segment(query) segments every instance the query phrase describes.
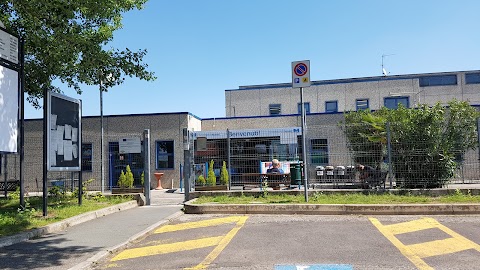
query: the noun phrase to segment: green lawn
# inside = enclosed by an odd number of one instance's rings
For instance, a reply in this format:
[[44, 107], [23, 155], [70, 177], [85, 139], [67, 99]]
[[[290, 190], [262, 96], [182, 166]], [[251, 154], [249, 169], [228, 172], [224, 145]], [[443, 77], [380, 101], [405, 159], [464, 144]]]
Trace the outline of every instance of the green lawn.
[[[435, 197], [420, 195], [396, 195], [390, 194], [374, 195], [352, 194], [327, 194], [317, 193], [309, 196], [309, 203], [312, 204], [403, 204], [424, 203], [428, 204], [439, 203], [480, 203], [480, 196], [476, 195], [462, 194], [459, 192], [454, 193], [456, 194]], [[258, 196], [202, 196], [193, 203], [198, 204], [210, 203], [231, 204], [266, 203], [305, 203], [305, 199], [303, 195], [291, 195], [281, 194], [283, 195], [269, 194], [265, 196], [261, 194]]]
[[26, 198], [27, 206], [25, 211], [19, 211], [19, 198], [4, 199], [0, 199], [0, 236], [10, 235], [31, 229], [37, 228], [75, 216], [84, 213], [117, 204], [133, 200], [133, 196], [108, 196], [110, 197], [96, 196], [88, 199], [84, 198], [80, 207], [78, 204], [78, 199], [67, 196], [61, 196], [57, 197], [48, 197], [47, 217], [43, 217], [43, 208], [42, 197], [32, 197]]

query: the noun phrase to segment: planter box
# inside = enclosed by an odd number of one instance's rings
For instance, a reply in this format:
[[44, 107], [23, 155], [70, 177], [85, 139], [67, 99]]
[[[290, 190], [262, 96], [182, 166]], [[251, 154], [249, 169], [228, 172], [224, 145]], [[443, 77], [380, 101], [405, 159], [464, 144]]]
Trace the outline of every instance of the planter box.
[[112, 188], [112, 194], [118, 194], [135, 193], [143, 193], [144, 191], [145, 190], [141, 187], [137, 187], [139, 188], [133, 187], [135, 188]]
[[228, 190], [228, 186], [226, 185], [218, 185], [214, 186], [195, 186], [195, 191], [213, 191], [224, 190]]

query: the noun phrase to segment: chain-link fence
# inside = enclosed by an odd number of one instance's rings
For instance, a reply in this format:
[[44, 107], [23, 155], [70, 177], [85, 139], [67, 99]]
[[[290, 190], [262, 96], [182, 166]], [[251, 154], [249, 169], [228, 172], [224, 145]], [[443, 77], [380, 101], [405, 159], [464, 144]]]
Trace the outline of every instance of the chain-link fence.
[[[295, 164], [306, 164], [309, 186], [315, 188], [362, 188], [385, 187], [412, 188], [430, 188], [441, 187], [449, 183], [480, 183], [480, 170], [478, 146], [478, 138], [468, 138], [475, 141], [475, 146], [466, 148], [460, 143], [453, 143], [434, 137], [429, 138], [423, 137], [412, 139], [405, 136], [400, 124], [392, 123], [372, 130], [371, 126], [359, 124], [347, 126], [336, 124], [328, 125], [308, 126], [306, 132], [307, 161], [303, 163], [302, 152], [301, 134], [285, 131], [259, 130], [238, 138], [230, 130], [230, 137], [226, 133], [218, 138], [196, 138], [194, 157], [196, 180], [200, 174], [206, 178], [210, 160], [214, 161], [213, 170], [218, 180], [222, 163], [225, 161], [230, 169], [231, 187], [260, 184], [273, 159], [279, 159], [283, 172], [292, 176], [291, 184], [295, 184], [296, 173]], [[456, 138], [461, 141], [466, 138]]]
[[[193, 166], [195, 181], [200, 174], [206, 178], [210, 163], [213, 159], [213, 171], [219, 184], [221, 169], [224, 161], [230, 176], [229, 187], [244, 187], [250, 185], [259, 185], [270, 167], [273, 159], [279, 159], [284, 174], [288, 174], [292, 185], [298, 184], [301, 177], [300, 166], [306, 165], [306, 170], [310, 187], [317, 188], [368, 188], [379, 186], [406, 188], [430, 188], [452, 183], [480, 183], [480, 171], [478, 143], [478, 137], [457, 137], [446, 140], [442, 137], [426, 136], [408, 137], [400, 122], [377, 127], [357, 125], [343, 126], [336, 123], [329, 125], [308, 125], [306, 131], [306, 142], [307, 160], [303, 162], [301, 129], [297, 127], [232, 131], [206, 131], [197, 133], [193, 141]], [[88, 190], [109, 190], [117, 185], [119, 174], [129, 166], [134, 176], [134, 185], [140, 185], [144, 164], [143, 149], [139, 152], [122, 153], [119, 142], [124, 138], [137, 138], [142, 142], [142, 133], [106, 133], [104, 137], [103, 158], [103, 171], [101, 165], [100, 134], [87, 132], [83, 134], [82, 149], [82, 178], [84, 182], [88, 181]], [[26, 192], [41, 192], [43, 184], [43, 132], [29, 132], [25, 139], [24, 175]], [[0, 182], [20, 180], [20, 156], [16, 154], [4, 154], [1, 160]], [[78, 188], [79, 172], [47, 172], [47, 187], [57, 186], [69, 191]], [[180, 157], [178, 150], [174, 150], [174, 142], [170, 140], [164, 152], [161, 143], [156, 141], [151, 159], [152, 167], [166, 167], [173, 162], [173, 153]], [[177, 177], [177, 172], [172, 169], [170, 178]], [[467, 139], [475, 144], [466, 144]], [[363, 170], [359, 170], [359, 164], [363, 165]], [[422, 127], [427, 134], [428, 128]]]

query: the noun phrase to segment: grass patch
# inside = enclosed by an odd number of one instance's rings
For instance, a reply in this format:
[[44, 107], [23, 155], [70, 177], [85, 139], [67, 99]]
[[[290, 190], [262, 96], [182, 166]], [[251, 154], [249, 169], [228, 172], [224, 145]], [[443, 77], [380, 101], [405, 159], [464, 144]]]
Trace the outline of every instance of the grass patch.
[[[351, 194], [329, 194], [315, 193], [309, 196], [309, 204], [411, 204], [420, 203], [424, 204], [445, 203], [480, 203], [480, 196], [476, 195], [464, 194], [457, 192], [451, 195], [439, 196], [435, 197], [422, 195], [396, 195], [392, 194], [366, 195], [357, 193]], [[258, 203], [279, 204], [283, 203], [294, 204], [305, 203], [304, 195], [289, 195], [285, 194], [273, 195], [269, 195], [265, 196], [260, 195], [258, 196], [228, 196], [224, 195], [220, 196], [203, 196], [197, 199], [194, 204], [216, 203], [225, 204], [241, 204]]]
[[26, 210], [19, 210], [19, 201], [17, 198], [7, 199], [0, 199], [0, 236], [10, 235], [24, 231], [45, 226], [77, 215], [107, 207], [113, 205], [133, 200], [133, 196], [113, 196], [105, 197], [101, 195], [89, 198], [83, 198], [81, 207], [78, 204], [78, 199], [67, 196], [53, 197], [48, 197], [47, 217], [43, 217], [43, 202], [42, 197], [32, 197], [26, 198]]

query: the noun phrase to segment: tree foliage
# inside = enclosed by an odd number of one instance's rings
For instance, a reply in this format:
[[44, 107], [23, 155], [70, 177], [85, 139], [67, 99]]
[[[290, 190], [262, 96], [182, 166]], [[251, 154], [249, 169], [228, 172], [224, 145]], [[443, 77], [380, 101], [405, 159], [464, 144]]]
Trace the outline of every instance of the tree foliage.
[[[415, 109], [409, 109], [401, 106], [395, 110], [383, 108], [375, 112], [363, 111], [346, 113], [344, 131], [347, 137], [350, 149], [353, 153], [354, 162], [372, 166], [378, 170], [387, 158], [387, 133], [391, 135], [391, 160], [390, 164], [397, 180], [397, 186], [408, 188], [428, 188], [439, 187], [454, 176], [455, 170], [461, 166], [466, 152], [477, 147], [477, 119], [480, 115], [478, 111], [467, 103], [454, 100], [445, 107], [438, 104], [432, 107], [422, 105]], [[387, 132], [387, 122], [391, 132]]]
[[126, 172], [125, 177], [126, 175], [125, 186], [128, 188], [132, 188], [134, 183], [134, 178], [133, 174], [129, 165], [127, 165], [126, 170]]
[[118, 180], [117, 185], [121, 188], [125, 188], [127, 187], [126, 180], [126, 176], [123, 170], [121, 170], [121, 173]]
[[[122, 14], [134, 9], [142, 9], [147, 0], [124, 0], [108, 1], [86, 0], [79, 1], [63, 0], [48, 1], [38, 0], [7, 0], [0, 2], [0, 19], [4, 24], [7, 30], [19, 35], [25, 42], [25, 91], [29, 94], [28, 99], [34, 106], [39, 107], [38, 99], [42, 97], [44, 89], [60, 93], [58, 86], [51, 85], [53, 81], [57, 80], [75, 89], [81, 95], [81, 84], [94, 85], [102, 81], [102, 91], [106, 91], [110, 87], [123, 83], [126, 77], [137, 77], [147, 81], [155, 79], [154, 74], [147, 70], [148, 65], [143, 62], [143, 57], [147, 54], [146, 50], [131, 51], [128, 47], [122, 50], [114, 48], [107, 48], [109, 42], [113, 41], [113, 33], [122, 27]], [[107, 78], [106, 74], [112, 75]]]
[[212, 159], [209, 163], [208, 171], [207, 176], [206, 182], [207, 186], [215, 186], [216, 184], [216, 177], [214, 171], [214, 160]]
[[220, 178], [220, 184], [223, 185], [227, 185], [228, 183], [229, 176], [225, 161], [223, 161], [223, 164], [221, 169]]

